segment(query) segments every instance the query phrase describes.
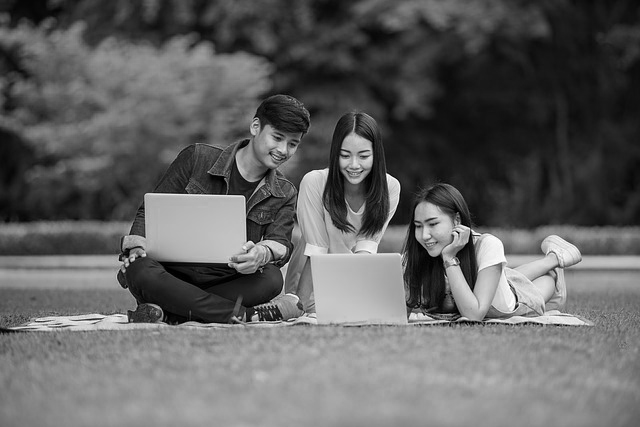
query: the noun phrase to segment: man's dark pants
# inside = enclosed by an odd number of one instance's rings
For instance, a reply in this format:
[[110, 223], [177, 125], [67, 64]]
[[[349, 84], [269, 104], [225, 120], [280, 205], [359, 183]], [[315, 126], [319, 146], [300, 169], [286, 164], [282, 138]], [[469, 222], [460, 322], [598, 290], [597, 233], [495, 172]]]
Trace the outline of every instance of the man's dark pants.
[[163, 264], [149, 257], [137, 258], [129, 265], [125, 274], [118, 272], [118, 282], [125, 282], [129, 290], [139, 303], [153, 303], [159, 305], [169, 317], [181, 321], [193, 320], [208, 323], [227, 323], [234, 314], [239, 297], [243, 307], [252, 307], [269, 301], [279, 294], [283, 285], [283, 278], [280, 269], [270, 264], [253, 274], [241, 274], [225, 265], [199, 267], [195, 266]]

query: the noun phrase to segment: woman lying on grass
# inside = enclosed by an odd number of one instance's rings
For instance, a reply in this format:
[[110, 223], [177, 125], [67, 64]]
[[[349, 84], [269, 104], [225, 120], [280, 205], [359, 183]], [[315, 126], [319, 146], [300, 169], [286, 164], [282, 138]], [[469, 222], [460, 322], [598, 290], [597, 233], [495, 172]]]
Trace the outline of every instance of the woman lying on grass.
[[576, 247], [557, 236], [549, 236], [543, 240], [541, 247], [544, 257], [513, 269], [507, 267], [503, 244], [498, 238], [490, 234], [479, 234], [473, 231], [468, 207], [461, 193], [454, 186], [440, 183], [422, 191], [414, 201], [412, 217], [403, 250], [404, 278], [409, 293], [407, 303], [408, 309], [418, 309], [427, 314], [444, 313], [457, 313], [471, 320], [481, 320], [487, 318], [503, 318], [512, 316], [541, 315], [547, 310], [564, 310], [567, 294], [563, 269], [581, 262], [581, 253]]

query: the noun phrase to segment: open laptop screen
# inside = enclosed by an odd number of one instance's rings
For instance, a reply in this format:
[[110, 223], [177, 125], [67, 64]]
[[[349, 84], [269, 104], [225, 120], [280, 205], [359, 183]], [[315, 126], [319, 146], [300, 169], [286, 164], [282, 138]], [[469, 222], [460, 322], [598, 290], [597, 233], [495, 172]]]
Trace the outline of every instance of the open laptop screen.
[[327, 254], [311, 256], [311, 268], [318, 324], [407, 324], [407, 315], [400, 254], [393, 253], [383, 254]]
[[148, 255], [161, 262], [192, 263], [205, 264], [228, 263], [230, 256], [241, 252], [241, 247], [246, 241], [246, 204], [244, 196], [236, 195], [207, 195], [148, 193], [144, 195], [145, 209], [145, 226]]

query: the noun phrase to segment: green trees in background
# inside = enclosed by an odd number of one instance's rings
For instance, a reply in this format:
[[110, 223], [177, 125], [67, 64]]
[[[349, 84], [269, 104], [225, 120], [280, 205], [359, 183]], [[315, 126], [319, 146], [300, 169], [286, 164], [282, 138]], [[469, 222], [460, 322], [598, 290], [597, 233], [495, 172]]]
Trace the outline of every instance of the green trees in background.
[[[165, 89], [172, 101], [139, 95], [154, 81], [154, 68], [141, 66], [134, 71], [138, 89], [125, 88], [123, 103], [134, 103], [140, 111], [149, 108], [158, 113], [143, 117], [124, 113], [130, 121], [118, 122], [129, 129], [148, 124], [154, 133], [134, 131], [121, 142], [122, 154], [112, 166], [151, 176], [138, 165], [159, 163], [156, 157], [138, 157], [126, 151], [143, 144], [155, 146], [149, 153], [173, 155], [184, 145], [198, 138], [218, 144], [223, 133], [199, 133], [209, 119], [231, 111], [231, 117], [240, 117], [228, 104], [252, 84], [247, 103], [270, 92], [288, 92], [304, 101], [312, 113], [312, 130], [294, 161], [285, 168], [296, 184], [308, 169], [325, 166], [331, 132], [338, 117], [347, 110], [359, 108], [372, 114], [383, 125], [389, 169], [403, 183], [403, 192], [394, 223], [407, 223], [411, 196], [418, 186], [435, 180], [448, 181], [461, 188], [481, 224], [527, 227], [553, 223], [572, 223], [580, 225], [640, 224], [640, 149], [639, 145], [640, 77], [640, 8], [633, 1], [509, 0], [367, 0], [280, 0], [248, 1], [237, 0], [59, 1], [32, 2], [33, 8], [26, 10], [22, 1], [9, 2], [13, 28], [23, 16], [35, 22], [55, 16], [57, 28], [72, 28], [81, 21], [87, 24], [84, 34], [86, 52], [97, 52], [109, 45], [159, 52], [175, 67], [168, 56], [187, 57], [203, 43], [213, 42], [212, 62], [224, 62], [222, 53], [255, 61], [242, 84], [226, 91], [227, 85], [197, 81], [198, 88], [178, 84], [175, 92]], [[98, 204], [83, 217], [120, 217], [140, 195], [142, 181], [124, 182], [118, 189], [106, 188], [100, 199], [113, 199], [111, 211]], [[172, 105], [207, 91], [222, 101], [177, 117]], [[43, 137], [33, 144], [38, 169], [43, 164], [42, 147], [48, 145]], [[5, 112], [15, 107], [14, 88], [5, 84]], [[102, 146], [117, 147], [108, 134], [119, 129], [108, 122]], [[167, 138], [161, 128], [175, 122], [173, 137]], [[75, 143], [65, 142], [70, 154], [77, 153], [81, 138]], [[89, 195], [110, 184], [98, 182]], [[88, 81], [85, 96], [95, 90]], [[12, 51], [0, 42], [0, 52]], [[167, 50], [177, 42], [182, 49]], [[166, 73], [171, 82], [179, 76]], [[121, 78], [130, 79], [122, 67]], [[64, 185], [82, 186], [81, 181]]]
[[[75, 24], [68, 29], [62, 30], [22, 25], [14, 29], [0, 28], [0, 45], [21, 68], [0, 77], [10, 107], [6, 110], [1, 125], [19, 134], [34, 155], [33, 162], [21, 171], [21, 185], [15, 184], [11, 205], [2, 205], [0, 215], [10, 219], [17, 211], [22, 219], [122, 219], [131, 217], [144, 192], [152, 188], [179, 148], [193, 142], [214, 140], [230, 142], [244, 134], [257, 98], [270, 88], [271, 65], [262, 58], [245, 53], [216, 54], [210, 42], [198, 41], [189, 36], [175, 36], [158, 46], [140, 42], [134, 43], [108, 38], [91, 48], [83, 40], [84, 24]], [[5, 157], [3, 161], [10, 165], [15, 159]]]

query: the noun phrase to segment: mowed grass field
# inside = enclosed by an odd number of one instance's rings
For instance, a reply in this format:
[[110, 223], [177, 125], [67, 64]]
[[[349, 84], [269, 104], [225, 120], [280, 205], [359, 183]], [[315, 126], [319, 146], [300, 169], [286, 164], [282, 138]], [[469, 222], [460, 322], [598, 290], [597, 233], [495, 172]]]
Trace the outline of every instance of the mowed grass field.
[[[594, 321], [594, 327], [578, 327], [479, 325], [388, 327], [334, 327], [244, 328], [200, 331], [171, 328], [155, 331], [17, 333], [0, 335], [0, 426], [258, 426], [331, 426], [640, 426], [640, 278], [638, 272], [567, 272], [570, 299], [567, 311]], [[36, 316], [91, 313], [122, 313], [134, 306], [133, 298], [114, 282], [113, 287], [91, 286], [93, 278], [87, 273], [86, 285], [50, 288], [25, 285], [0, 287], [0, 326], [12, 326]]]

